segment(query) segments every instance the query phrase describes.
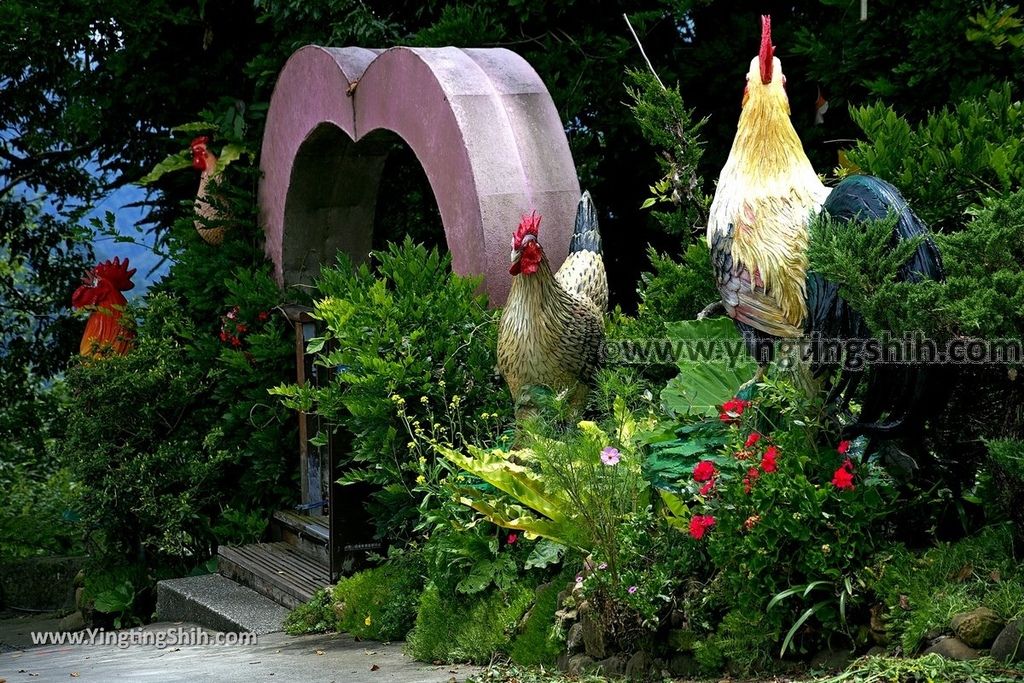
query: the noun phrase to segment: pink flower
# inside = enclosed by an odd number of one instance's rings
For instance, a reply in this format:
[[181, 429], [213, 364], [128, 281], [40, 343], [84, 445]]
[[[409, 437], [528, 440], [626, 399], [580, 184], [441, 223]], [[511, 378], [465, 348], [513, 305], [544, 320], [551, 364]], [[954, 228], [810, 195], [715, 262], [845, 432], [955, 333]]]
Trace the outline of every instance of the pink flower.
[[716, 474], [716, 469], [713, 463], [707, 460], [702, 460], [693, 468], [693, 476], [695, 481], [700, 482], [710, 481]]
[[706, 496], [712, 491], [715, 485], [716, 479], [712, 478], [702, 485], [699, 491], [700, 495]]
[[777, 471], [777, 466], [776, 459], [778, 455], [778, 448], [773, 445], [768, 447], [763, 456], [760, 465], [761, 469], [766, 473], [771, 473]]
[[749, 448], [753, 446], [760, 440], [761, 436], [758, 432], [752, 432], [747, 438], [744, 445], [745, 448]]
[[849, 450], [851, 443], [849, 440], [841, 440], [838, 445], [837, 450], [839, 454], [846, 455]]
[[703, 538], [707, 530], [715, 524], [715, 518], [710, 515], [695, 515], [691, 517], [689, 532], [691, 536], [695, 539], [699, 540]]
[[515, 533], [510, 533], [507, 538], [507, 544], [512, 545], [516, 543], [518, 539], [518, 535]]
[[616, 466], [620, 460], [620, 453], [618, 449], [609, 446], [603, 449], [600, 456], [601, 461], [607, 466]]
[[608, 566], [606, 562], [602, 562], [597, 566], [598, 570], [606, 570]]
[[853, 463], [848, 456], [843, 464], [834, 472], [833, 478], [831, 483], [838, 488], [842, 490], [853, 490], [855, 487], [853, 483]]
[[634, 585], [635, 586], [630, 586], [626, 591], [630, 594], [634, 594], [638, 591], [638, 587]]

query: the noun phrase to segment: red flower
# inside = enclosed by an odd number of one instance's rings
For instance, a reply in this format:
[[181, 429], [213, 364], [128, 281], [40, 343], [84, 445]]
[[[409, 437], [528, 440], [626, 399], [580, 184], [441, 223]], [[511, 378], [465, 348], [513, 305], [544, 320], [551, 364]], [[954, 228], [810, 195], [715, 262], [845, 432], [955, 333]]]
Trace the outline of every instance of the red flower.
[[744, 446], [745, 448], [749, 448], [753, 446], [760, 440], [761, 436], [758, 432], [753, 432], [748, 436]]
[[507, 543], [508, 545], [512, 545], [516, 543], [518, 539], [518, 535], [515, 533], [510, 533], [507, 537]]
[[715, 485], [715, 479], [711, 478], [705, 483], [701, 487], [699, 491], [701, 495], [707, 495], [711, 492]]
[[227, 342], [228, 340], [228, 335], [226, 331], [222, 330], [220, 333], [219, 337], [222, 342]]
[[742, 415], [749, 402], [737, 398], [733, 398], [726, 402], [722, 406], [722, 411], [719, 418], [724, 422], [732, 422]]
[[763, 471], [767, 473], [771, 473], [777, 471], [777, 466], [776, 459], [778, 455], [778, 448], [773, 445], [767, 448], [761, 460], [760, 466]]
[[838, 445], [837, 450], [839, 454], [846, 455], [849, 450], [851, 443], [849, 440], [841, 440]]
[[270, 317], [268, 312], [266, 311], [260, 311], [257, 317], [258, 321], [263, 322], [267, 321]]
[[707, 460], [702, 460], [694, 467], [693, 474], [694, 480], [698, 482], [705, 482], [710, 480], [716, 475], [716, 469], [713, 463]]
[[744, 525], [745, 530], [750, 531], [755, 525], [761, 521], [761, 515], [752, 515], [745, 520]]
[[689, 532], [694, 539], [700, 540], [704, 535], [707, 530], [715, 524], [715, 518], [710, 515], [695, 515], [691, 517]]
[[232, 346], [237, 348], [241, 346], [241, 343], [240, 339], [236, 336], [231, 336], [230, 338], [230, 342]]
[[855, 488], [853, 482], [853, 464], [850, 458], [846, 458], [842, 465], [834, 472], [832, 484], [838, 488], [844, 490], [852, 490]]
[[245, 323], [240, 323], [236, 325], [236, 330], [238, 334], [243, 334], [247, 332], [248, 331], [248, 327]]

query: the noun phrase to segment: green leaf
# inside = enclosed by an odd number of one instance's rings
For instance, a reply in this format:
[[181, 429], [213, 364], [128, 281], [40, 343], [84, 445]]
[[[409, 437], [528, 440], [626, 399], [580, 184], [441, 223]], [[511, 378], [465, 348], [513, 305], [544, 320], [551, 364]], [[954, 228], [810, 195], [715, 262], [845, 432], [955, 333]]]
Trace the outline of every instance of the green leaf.
[[187, 152], [178, 152], [167, 157], [154, 167], [152, 171], [138, 181], [139, 185], [147, 185], [153, 183], [167, 173], [190, 167], [192, 162], [190, 157]]
[[545, 538], [541, 538], [535, 545], [524, 565], [527, 570], [535, 568], [543, 569], [551, 565], [561, 562], [563, 556], [566, 549], [564, 545], [555, 542]]
[[754, 376], [757, 366], [747, 353], [742, 337], [730, 318], [716, 318], [665, 324], [669, 337], [678, 343], [677, 364], [680, 370], [679, 375], [671, 380], [662, 392], [661, 397], [664, 407], [676, 416], [712, 416], [717, 414], [720, 406], [734, 396], [740, 387]]

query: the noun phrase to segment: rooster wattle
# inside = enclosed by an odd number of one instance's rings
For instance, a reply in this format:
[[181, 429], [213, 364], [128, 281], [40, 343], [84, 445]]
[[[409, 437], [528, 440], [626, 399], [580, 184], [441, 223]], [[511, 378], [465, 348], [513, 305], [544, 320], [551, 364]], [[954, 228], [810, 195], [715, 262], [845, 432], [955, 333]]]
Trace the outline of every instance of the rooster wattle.
[[604, 352], [604, 312], [609, 298], [596, 212], [589, 194], [584, 193], [579, 203], [568, 257], [556, 273], [552, 271], [539, 240], [540, 215], [525, 216], [513, 235], [510, 272], [514, 279], [499, 325], [497, 353], [498, 367], [517, 403], [521, 403], [525, 389], [531, 386], [546, 386], [557, 391], [568, 391], [571, 401], [577, 405], [585, 399], [588, 386], [602, 360]]

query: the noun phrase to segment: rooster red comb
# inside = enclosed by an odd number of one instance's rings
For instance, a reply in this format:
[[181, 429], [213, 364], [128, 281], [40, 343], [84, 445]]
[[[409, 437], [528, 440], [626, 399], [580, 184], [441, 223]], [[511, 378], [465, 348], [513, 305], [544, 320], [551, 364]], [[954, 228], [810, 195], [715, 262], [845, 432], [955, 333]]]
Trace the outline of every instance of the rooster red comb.
[[96, 277], [107, 281], [118, 290], [125, 291], [132, 289], [135, 286], [131, 279], [136, 272], [136, 268], [129, 269], [129, 261], [127, 258], [122, 261], [116, 256], [112, 261], [108, 260], [100, 263], [92, 270]]
[[541, 217], [534, 211], [529, 215], [524, 215], [514, 235], [514, 244], [518, 247], [523, 239], [527, 235], [538, 236]]
[[763, 84], [768, 84], [772, 81], [773, 71], [774, 45], [772, 45], [771, 34], [771, 22], [770, 15], [762, 15], [761, 19], [762, 25], [762, 34], [760, 51], [759, 55], [761, 79]]

